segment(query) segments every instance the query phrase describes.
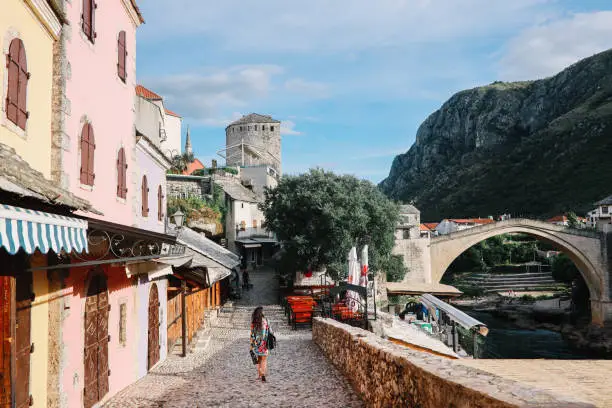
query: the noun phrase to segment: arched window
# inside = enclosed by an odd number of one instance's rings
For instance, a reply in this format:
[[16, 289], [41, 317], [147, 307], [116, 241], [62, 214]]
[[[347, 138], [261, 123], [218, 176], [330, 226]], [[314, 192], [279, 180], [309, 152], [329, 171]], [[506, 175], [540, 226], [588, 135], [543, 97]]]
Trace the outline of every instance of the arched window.
[[142, 192], [142, 216], [144, 217], [148, 217], [149, 212], [148, 201], [148, 195], [149, 191], [147, 179], [146, 175], [144, 175], [142, 179], [141, 194]]
[[163, 221], [164, 213], [164, 205], [163, 200], [164, 198], [162, 186], [158, 186], [158, 219], [159, 221]]
[[29, 116], [27, 109], [26, 99], [27, 95], [27, 86], [30, 75], [27, 70], [27, 66], [26, 55], [24, 45], [21, 39], [16, 38], [11, 41], [7, 57], [8, 77], [8, 86], [6, 100], [6, 114], [8, 119], [22, 129], [25, 130], [27, 120]]
[[126, 68], [127, 54], [126, 39], [126, 35], [125, 31], [120, 31], [118, 37], [118, 62], [117, 66], [119, 78], [124, 82], [126, 81], [127, 73]]
[[85, 123], [82, 129], [81, 140], [81, 161], [80, 178], [81, 184], [93, 186], [95, 177], [94, 168], [94, 159], [95, 141], [93, 129], [90, 123]]
[[128, 165], [127, 165], [124, 148], [121, 148], [118, 153], [117, 162], [117, 197], [125, 199], [127, 195], [127, 186], [126, 177]]
[[91, 42], [94, 43], [97, 36], [95, 30], [95, 11], [97, 8], [97, 3], [93, 0], [83, 0], [82, 28], [84, 33]]

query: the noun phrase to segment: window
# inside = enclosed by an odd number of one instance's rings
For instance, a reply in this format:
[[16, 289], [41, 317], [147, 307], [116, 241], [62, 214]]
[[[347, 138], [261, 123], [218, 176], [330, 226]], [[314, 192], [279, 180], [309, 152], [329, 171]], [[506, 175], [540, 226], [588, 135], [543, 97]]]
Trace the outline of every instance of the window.
[[94, 161], [95, 141], [93, 129], [90, 123], [85, 123], [82, 129], [81, 140], [81, 158], [80, 181], [83, 185], [93, 186], [95, 177], [94, 168]]
[[95, 11], [97, 8], [97, 3], [93, 0], [83, 0], [82, 28], [84, 33], [91, 42], [94, 43], [97, 36], [95, 29]]
[[161, 184], [159, 187], [158, 185], [158, 221], [163, 221], [164, 213], [164, 208], [163, 201], [164, 197], [163, 192]]
[[274, 126], [270, 126], [270, 131], [274, 131]]
[[121, 148], [118, 153], [117, 162], [117, 197], [125, 199], [127, 195], [127, 188], [126, 177], [127, 171], [128, 166], [126, 161], [124, 148]]
[[253, 220], [252, 223], [253, 228], [256, 229], [257, 229], [257, 220]]
[[27, 66], [26, 55], [24, 45], [20, 39], [16, 38], [11, 41], [7, 57], [8, 79], [8, 86], [6, 100], [6, 114], [8, 119], [23, 130], [25, 130], [26, 124], [29, 114], [26, 108], [27, 86], [30, 75], [27, 71]]
[[122, 303], [119, 307], [120, 316], [119, 323], [119, 342], [121, 346], [125, 346], [127, 338], [126, 334], [127, 314], [127, 307], [126, 303]]
[[117, 66], [118, 74], [119, 78], [124, 82], [126, 82], [127, 73], [126, 66], [127, 56], [126, 39], [126, 35], [125, 31], [120, 31], [118, 37], [118, 62]]
[[145, 174], [142, 178], [141, 192], [142, 196], [142, 216], [144, 217], [148, 217], [149, 212], [148, 201], [148, 195], [149, 191], [147, 179], [146, 175]]

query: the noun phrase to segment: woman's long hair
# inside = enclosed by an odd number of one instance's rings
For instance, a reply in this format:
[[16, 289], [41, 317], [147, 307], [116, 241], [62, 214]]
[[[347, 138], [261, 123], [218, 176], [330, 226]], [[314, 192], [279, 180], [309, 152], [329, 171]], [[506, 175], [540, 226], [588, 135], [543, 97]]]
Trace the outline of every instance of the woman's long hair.
[[253, 311], [252, 318], [252, 324], [254, 328], [261, 329], [263, 328], [263, 323], [262, 325], [263, 317], [263, 307], [259, 306]]

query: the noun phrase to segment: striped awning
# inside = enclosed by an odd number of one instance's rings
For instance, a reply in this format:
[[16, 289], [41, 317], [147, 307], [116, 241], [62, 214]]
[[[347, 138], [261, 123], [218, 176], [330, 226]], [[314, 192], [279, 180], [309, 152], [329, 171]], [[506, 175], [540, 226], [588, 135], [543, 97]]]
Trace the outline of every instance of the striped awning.
[[16, 254], [21, 248], [30, 255], [38, 249], [44, 254], [51, 250], [57, 254], [63, 250], [69, 253], [73, 251], [80, 253], [88, 250], [87, 237], [86, 233], [88, 226], [87, 221], [49, 213], [0, 204], [0, 247], [4, 247], [10, 254]]

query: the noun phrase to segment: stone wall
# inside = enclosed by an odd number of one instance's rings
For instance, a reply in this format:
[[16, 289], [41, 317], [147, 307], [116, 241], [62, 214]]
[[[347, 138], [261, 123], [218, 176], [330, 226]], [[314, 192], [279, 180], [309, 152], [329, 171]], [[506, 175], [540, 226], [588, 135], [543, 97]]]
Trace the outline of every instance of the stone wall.
[[210, 182], [208, 178], [197, 179], [177, 178], [167, 177], [167, 193], [168, 197], [179, 198], [194, 196], [201, 198], [210, 193]]
[[401, 347], [381, 338], [370, 332], [343, 324], [330, 319], [314, 318], [312, 337], [332, 363], [345, 375], [367, 406], [376, 407], [417, 407], [421, 408], [466, 407], [498, 408], [532, 406], [543, 407], [592, 407], [592, 405], [555, 396], [544, 391], [522, 385], [479, 370], [457, 364], [439, 357]]

